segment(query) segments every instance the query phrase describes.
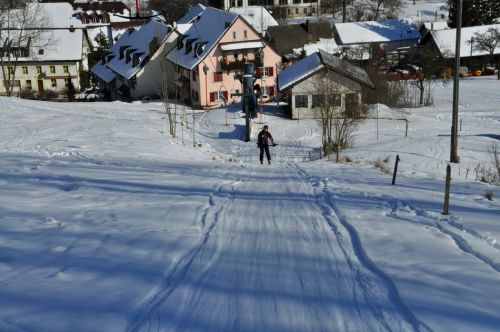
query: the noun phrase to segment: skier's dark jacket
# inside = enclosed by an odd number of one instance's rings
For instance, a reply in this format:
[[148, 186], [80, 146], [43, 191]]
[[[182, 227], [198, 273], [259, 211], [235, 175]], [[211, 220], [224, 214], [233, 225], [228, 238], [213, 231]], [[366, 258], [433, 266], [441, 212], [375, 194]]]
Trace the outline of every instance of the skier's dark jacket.
[[258, 140], [257, 144], [259, 148], [262, 147], [268, 147], [269, 145], [269, 140], [273, 140], [272, 136], [269, 131], [261, 130], [258, 135]]

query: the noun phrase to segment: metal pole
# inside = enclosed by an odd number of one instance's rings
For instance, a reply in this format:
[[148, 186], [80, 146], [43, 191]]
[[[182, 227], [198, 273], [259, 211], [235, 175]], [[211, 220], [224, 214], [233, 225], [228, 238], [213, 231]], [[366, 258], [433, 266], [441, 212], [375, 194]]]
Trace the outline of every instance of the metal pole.
[[244, 73], [242, 78], [243, 86], [243, 92], [244, 100], [243, 109], [245, 113], [245, 123], [246, 127], [245, 142], [250, 142], [250, 130], [251, 132], [250, 124], [251, 126], [250, 119], [251, 111], [250, 109], [251, 99], [253, 99], [254, 70], [254, 63], [244, 63]]
[[460, 161], [457, 150], [458, 148], [458, 130], [457, 132], [458, 124], [458, 116], [459, 94], [459, 81], [460, 59], [461, 34], [462, 14], [462, 4], [463, 0], [456, 0], [457, 4], [457, 16], [456, 35], [455, 58], [454, 84], [453, 89], [453, 101], [452, 120], [451, 135], [450, 158], [450, 162], [459, 163]]

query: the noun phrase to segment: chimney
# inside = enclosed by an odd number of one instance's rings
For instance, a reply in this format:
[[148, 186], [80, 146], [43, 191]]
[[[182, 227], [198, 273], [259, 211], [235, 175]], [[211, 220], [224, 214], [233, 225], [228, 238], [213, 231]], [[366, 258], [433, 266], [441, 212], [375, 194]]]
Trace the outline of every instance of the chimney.
[[75, 30], [74, 26], [72, 25], [70, 25], [69, 31], [72, 32], [76, 31]]

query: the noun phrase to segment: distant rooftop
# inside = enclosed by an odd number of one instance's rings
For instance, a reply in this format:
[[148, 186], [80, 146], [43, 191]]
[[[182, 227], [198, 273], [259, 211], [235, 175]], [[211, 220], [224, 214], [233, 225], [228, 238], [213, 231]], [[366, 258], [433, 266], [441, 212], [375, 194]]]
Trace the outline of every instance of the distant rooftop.
[[413, 39], [420, 39], [420, 33], [418, 28], [415, 24], [402, 20], [382, 20], [380, 21], [352, 22], [353, 23], [337, 23], [333, 26], [337, 33], [339, 39], [338, 41], [340, 45], [376, 43]]

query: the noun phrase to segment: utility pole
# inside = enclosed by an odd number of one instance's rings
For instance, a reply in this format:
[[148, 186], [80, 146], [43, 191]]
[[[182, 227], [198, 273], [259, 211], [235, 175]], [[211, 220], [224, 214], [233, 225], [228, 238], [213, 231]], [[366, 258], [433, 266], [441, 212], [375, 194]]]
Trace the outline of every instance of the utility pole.
[[450, 158], [450, 162], [455, 163], [459, 163], [460, 161], [457, 150], [458, 148], [458, 129], [458, 117], [459, 95], [459, 82], [460, 60], [461, 35], [462, 15], [462, 4], [463, 0], [456, 0], [457, 6], [457, 13], [456, 36], [455, 63], [453, 93], [453, 103], [452, 118], [451, 137]]
[[[261, 78], [262, 74], [254, 74], [254, 63], [246, 62], [244, 65], [244, 71], [243, 75], [239, 74], [235, 74], [235, 79], [237, 79], [242, 83], [243, 87], [243, 93], [231, 94], [231, 96], [243, 96], [242, 110], [245, 114], [245, 120], [246, 130], [244, 142], [250, 142], [251, 123], [250, 121], [251, 113], [255, 111], [254, 83], [256, 79]], [[250, 109], [253, 107], [253, 110]]]

